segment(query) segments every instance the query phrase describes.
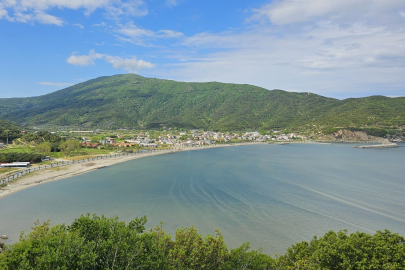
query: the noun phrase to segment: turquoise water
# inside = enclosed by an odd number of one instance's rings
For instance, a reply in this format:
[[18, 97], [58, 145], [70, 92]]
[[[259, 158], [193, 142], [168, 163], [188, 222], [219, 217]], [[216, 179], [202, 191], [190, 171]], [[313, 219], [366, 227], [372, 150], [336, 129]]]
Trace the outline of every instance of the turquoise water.
[[372, 233], [378, 230], [387, 229], [405, 235], [405, 147], [389, 149], [355, 149], [349, 144], [318, 145], [304, 144], [283, 145], [254, 145], [209, 149], [156, 156], [130, 161], [59, 181], [48, 183], [21, 191], [0, 200], [0, 234], [10, 235], [9, 243], [17, 240], [20, 230], [28, 230], [34, 221], [51, 219], [52, 223], [71, 223], [73, 219], [86, 212], [115, 216], [128, 221], [138, 216], [148, 215], [148, 227], [153, 227], [163, 221], [163, 228], [172, 234], [177, 227], [194, 225], [204, 235], [219, 229], [230, 247], [237, 247], [248, 240], [254, 248], [263, 247], [264, 252], [271, 254], [282, 253], [295, 242], [309, 240], [315, 235], [322, 235], [329, 230], [347, 229], [351, 232], [360, 231]]

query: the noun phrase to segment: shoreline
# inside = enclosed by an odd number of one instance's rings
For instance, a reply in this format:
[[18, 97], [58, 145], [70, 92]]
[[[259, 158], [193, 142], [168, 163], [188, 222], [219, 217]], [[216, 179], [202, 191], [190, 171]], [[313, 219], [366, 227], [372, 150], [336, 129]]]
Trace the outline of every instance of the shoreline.
[[127, 161], [148, 157], [181, 152], [215, 148], [247, 145], [268, 144], [265, 142], [251, 142], [249, 143], [228, 144], [220, 145], [216, 145], [205, 147], [196, 147], [171, 149], [171, 151], [159, 151], [131, 156], [120, 157], [116, 157], [85, 162], [83, 163], [79, 163], [53, 168], [33, 172], [23, 176], [11, 182], [6, 186], [0, 189], [0, 199], [25, 189], [35, 186], [68, 178], [79, 175]]

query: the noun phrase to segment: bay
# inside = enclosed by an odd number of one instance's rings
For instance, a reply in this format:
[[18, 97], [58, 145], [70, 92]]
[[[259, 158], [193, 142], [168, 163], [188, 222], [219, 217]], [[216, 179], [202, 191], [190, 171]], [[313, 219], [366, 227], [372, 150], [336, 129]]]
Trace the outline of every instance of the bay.
[[361, 231], [369, 233], [386, 229], [405, 235], [405, 147], [386, 149], [354, 149], [352, 144], [334, 144], [330, 145], [304, 144], [274, 145], [264, 144], [188, 151], [129, 161], [81, 175], [33, 187], [0, 199], [0, 233], [9, 235], [8, 244], [17, 241], [20, 230], [28, 231], [34, 220], [51, 220], [51, 224], [62, 223], [69, 224], [82, 214], [93, 213], [115, 216], [127, 221], [144, 215], [148, 217], [148, 226], [153, 227], [163, 220], [163, 228], [173, 235], [176, 228], [194, 225], [203, 236], [219, 228], [229, 247], [234, 248], [249, 240], [253, 248], [263, 247], [263, 251], [271, 255], [284, 253], [287, 248], [297, 242], [310, 239], [315, 235], [321, 236], [328, 231], [346, 229], [350, 232]]

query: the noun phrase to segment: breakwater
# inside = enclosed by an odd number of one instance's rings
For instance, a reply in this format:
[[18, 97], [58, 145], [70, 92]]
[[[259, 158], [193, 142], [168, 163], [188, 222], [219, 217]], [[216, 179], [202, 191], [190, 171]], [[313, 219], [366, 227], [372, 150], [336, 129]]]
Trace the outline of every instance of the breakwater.
[[389, 143], [391, 144], [386, 144], [370, 145], [363, 145], [359, 146], [359, 145], [354, 146], [354, 148], [364, 149], [379, 148], [391, 148], [398, 147], [398, 144], [394, 143]]

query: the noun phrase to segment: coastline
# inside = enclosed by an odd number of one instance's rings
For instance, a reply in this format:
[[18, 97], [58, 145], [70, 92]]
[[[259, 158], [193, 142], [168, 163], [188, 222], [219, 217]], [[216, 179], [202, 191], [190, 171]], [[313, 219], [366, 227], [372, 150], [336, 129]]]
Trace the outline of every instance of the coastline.
[[13, 181], [8, 185], [6, 187], [0, 188], [0, 199], [25, 189], [46, 183], [60, 180], [79, 175], [113, 165], [131, 160], [160, 155], [180, 152], [215, 148], [246, 145], [261, 144], [268, 144], [264, 142], [251, 142], [249, 143], [228, 144], [220, 145], [216, 145], [204, 147], [196, 147], [172, 149], [172, 151], [159, 151], [131, 156], [120, 157], [116, 157], [85, 162], [83, 163], [73, 164], [60, 167], [47, 169], [30, 173], [19, 178]]

